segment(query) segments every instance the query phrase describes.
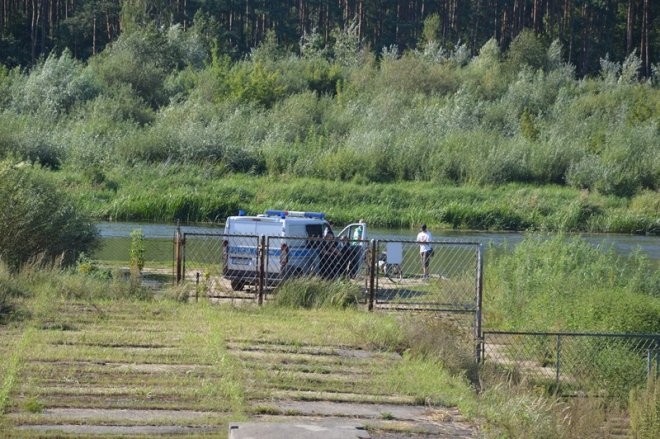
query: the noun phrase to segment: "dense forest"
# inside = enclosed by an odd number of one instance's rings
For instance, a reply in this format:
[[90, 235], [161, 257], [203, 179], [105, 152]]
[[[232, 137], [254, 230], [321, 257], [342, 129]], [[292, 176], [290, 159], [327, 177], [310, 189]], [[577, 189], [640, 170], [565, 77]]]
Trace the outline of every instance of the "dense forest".
[[216, 41], [225, 53], [239, 58], [261, 43], [270, 30], [284, 47], [296, 47], [302, 34], [316, 32], [327, 45], [332, 39], [333, 30], [346, 28], [352, 22], [361, 41], [377, 53], [386, 47], [396, 46], [402, 51], [416, 47], [422, 37], [424, 20], [431, 16], [436, 16], [439, 24], [439, 44], [449, 48], [463, 44], [474, 54], [492, 37], [504, 50], [523, 29], [531, 29], [546, 43], [557, 39], [566, 50], [565, 60], [576, 67], [578, 75], [595, 73], [600, 69], [599, 59], [608, 57], [619, 62], [635, 50], [642, 62], [640, 73], [648, 77], [660, 51], [660, 3], [647, 0], [450, 0], [435, 1], [419, 0], [145, 0], [1, 0], [0, 17], [0, 63], [10, 67], [30, 65], [53, 50], [60, 52], [67, 47], [76, 59], [86, 59], [100, 52], [124, 31], [154, 23], [159, 29], [179, 25], [184, 31], [197, 22], [205, 22], [205, 36]]

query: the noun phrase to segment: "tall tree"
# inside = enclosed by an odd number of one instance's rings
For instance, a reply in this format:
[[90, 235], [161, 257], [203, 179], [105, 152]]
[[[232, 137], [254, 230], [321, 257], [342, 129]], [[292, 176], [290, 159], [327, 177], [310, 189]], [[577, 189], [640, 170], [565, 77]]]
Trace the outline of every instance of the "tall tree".
[[278, 41], [288, 47], [295, 47], [303, 34], [315, 31], [329, 43], [334, 29], [343, 29], [355, 19], [359, 36], [375, 52], [394, 43], [403, 51], [418, 44], [425, 19], [436, 13], [440, 18], [439, 43], [449, 48], [460, 41], [469, 44], [473, 53], [491, 38], [495, 38], [504, 50], [523, 29], [531, 29], [546, 41], [559, 39], [565, 48], [569, 61], [577, 65], [580, 74], [595, 73], [599, 68], [599, 58], [609, 54], [612, 59], [622, 60], [634, 50], [638, 51], [643, 63], [643, 72], [647, 75], [660, 56], [660, 2], [648, 0], [320, 0], [0, 0], [0, 62], [9, 65], [28, 65], [54, 49], [68, 48], [78, 57], [85, 58], [99, 52], [121, 32], [139, 29], [150, 23], [158, 30], [178, 23], [184, 31], [189, 28], [196, 13], [200, 11], [212, 18], [222, 30], [218, 47], [225, 47], [232, 55], [240, 56], [259, 44], [269, 30], [275, 32]]

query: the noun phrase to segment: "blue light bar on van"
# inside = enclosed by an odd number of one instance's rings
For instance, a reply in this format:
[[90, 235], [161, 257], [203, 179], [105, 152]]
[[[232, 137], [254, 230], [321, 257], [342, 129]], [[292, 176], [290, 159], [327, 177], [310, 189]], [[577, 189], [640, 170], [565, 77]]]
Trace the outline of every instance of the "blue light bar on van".
[[265, 213], [265, 215], [270, 216], [276, 216], [284, 219], [287, 214], [287, 212], [286, 211], [278, 210], [266, 210]]
[[320, 212], [302, 212], [304, 217], [318, 219], [323, 219], [325, 218], [325, 214]]
[[268, 216], [277, 216], [283, 218], [287, 216], [296, 217], [301, 217], [317, 219], [325, 219], [325, 214], [321, 212], [312, 212], [294, 211], [272, 210], [266, 210], [265, 213]]

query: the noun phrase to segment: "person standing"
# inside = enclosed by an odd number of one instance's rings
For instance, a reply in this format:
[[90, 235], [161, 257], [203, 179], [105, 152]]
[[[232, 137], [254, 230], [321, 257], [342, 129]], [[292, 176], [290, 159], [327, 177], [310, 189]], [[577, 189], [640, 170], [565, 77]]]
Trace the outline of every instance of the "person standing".
[[418, 233], [416, 241], [420, 244], [420, 253], [421, 261], [423, 272], [423, 278], [428, 280], [429, 274], [429, 268], [430, 258], [433, 250], [430, 244], [432, 241], [432, 237], [431, 233], [427, 229], [426, 224], [421, 224], [421, 231]]
[[319, 273], [321, 278], [326, 279], [334, 279], [337, 275], [338, 260], [341, 254], [341, 253], [338, 247], [338, 243], [335, 239], [334, 233], [330, 227], [326, 227], [323, 233], [323, 239], [320, 244], [319, 265]]

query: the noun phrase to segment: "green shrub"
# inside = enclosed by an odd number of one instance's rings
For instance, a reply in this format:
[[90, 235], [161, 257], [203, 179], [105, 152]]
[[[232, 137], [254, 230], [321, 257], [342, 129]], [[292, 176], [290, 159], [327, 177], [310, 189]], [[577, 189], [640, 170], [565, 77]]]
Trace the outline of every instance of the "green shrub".
[[613, 344], [597, 350], [593, 355], [589, 357], [593, 363], [589, 365], [593, 368], [593, 373], [588, 375], [593, 377], [593, 388], [597, 390], [603, 389], [607, 389], [608, 395], [620, 401], [625, 401], [629, 394], [631, 388], [635, 388], [642, 384], [647, 372], [647, 361], [645, 353], [631, 351], [628, 346], [620, 346]]
[[42, 413], [45, 407], [44, 403], [42, 402], [37, 398], [36, 397], [32, 397], [25, 402], [24, 407], [27, 412], [32, 413]]
[[649, 213], [651, 214], [660, 212], [660, 192], [647, 190], [642, 192], [631, 198], [628, 209], [634, 213], [641, 214]]
[[[503, 57], [496, 40], [489, 40], [471, 60], [463, 44], [452, 52], [438, 43], [436, 16], [429, 20], [422, 48], [399, 55], [398, 47], [385, 48], [378, 64], [360, 42], [357, 22], [333, 33], [333, 54], [328, 54], [317, 34], [301, 41], [302, 58], [279, 46], [272, 33], [245, 59], [234, 61], [217, 48], [204, 68], [211, 43], [219, 31], [213, 20], [200, 15], [187, 31], [176, 26], [160, 29], [150, 25], [126, 31], [86, 66], [67, 53], [50, 55], [28, 72], [1, 70], [0, 80], [0, 142], [0, 157], [14, 156], [54, 168], [92, 164], [112, 166], [119, 160], [129, 164], [162, 162], [218, 164], [233, 172], [359, 181], [365, 184], [376, 182], [426, 181], [487, 186], [516, 182], [563, 185], [627, 198], [660, 187], [660, 156], [656, 142], [660, 110], [660, 92], [650, 84], [635, 81], [640, 58], [632, 54], [623, 64], [610, 63], [605, 77], [576, 80], [573, 67], [561, 62], [561, 45], [556, 41], [548, 47], [531, 31], [520, 32]], [[621, 214], [613, 224], [617, 230], [633, 227], [653, 231], [653, 225]], [[596, 229], [609, 226], [601, 218], [592, 218], [587, 226]]]
[[24, 291], [20, 286], [16, 284], [4, 262], [0, 258], [0, 324], [4, 324], [11, 316], [15, 309], [14, 304], [15, 299], [24, 295]]
[[132, 275], [141, 273], [144, 267], [145, 259], [144, 234], [141, 229], [136, 229], [131, 231], [130, 236], [129, 265]]
[[96, 261], [90, 258], [83, 252], [79, 256], [76, 262], [76, 271], [78, 274], [95, 277], [99, 279], [104, 279], [109, 280], [113, 277], [110, 270], [101, 268]]
[[[6, 105], [9, 100], [10, 96], [9, 90], [12, 80], [12, 72], [0, 62], [0, 108], [2, 108]], [[17, 68], [13, 74], [20, 73]]]
[[660, 276], [652, 263], [639, 255], [628, 257], [616, 255], [612, 249], [606, 250], [600, 249], [577, 237], [530, 235], [509, 254], [502, 254], [487, 270], [497, 286], [491, 289], [486, 319], [492, 317], [508, 329], [533, 330], [568, 330], [614, 332], [660, 332]]
[[0, 257], [12, 271], [18, 270], [21, 265], [38, 257], [50, 262], [60, 257], [64, 264], [72, 264], [81, 252], [91, 250], [97, 243], [97, 233], [94, 226], [86, 215], [78, 210], [72, 201], [59, 189], [47, 180], [39, 171], [28, 166], [18, 167], [7, 161], [0, 163]]
[[54, 117], [67, 112], [76, 104], [86, 101], [95, 97], [99, 91], [99, 86], [90, 72], [85, 70], [82, 63], [74, 58], [69, 51], [65, 50], [60, 56], [52, 53], [41, 63], [36, 66], [21, 80], [14, 80], [12, 88], [12, 105], [18, 112], [37, 114], [43, 117]]
[[[339, 65], [335, 64], [331, 64], [325, 60], [318, 58], [314, 58], [305, 63], [302, 75], [307, 84], [307, 88], [315, 93], [319, 96], [324, 95], [335, 95], [336, 93], [338, 84], [344, 77], [343, 71]], [[287, 69], [286, 72], [290, 75], [292, 69]], [[300, 65], [300, 62], [295, 63]]]
[[146, 28], [130, 32], [123, 32], [118, 39], [105, 49], [103, 53], [93, 58], [90, 63], [90, 67], [107, 89], [111, 90], [128, 85], [134, 93], [153, 108], [157, 108], [167, 102], [164, 85], [168, 70], [174, 67], [175, 61], [165, 34], [147, 26]]
[[503, 72], [501, 60], [501, 53], [497, 42], [493, 37], [479, 49], [478, 56], [474, 57], [468, 65], [464, 77], [465, 85], [468, 90], [474, 91], [478, 99], [493, 100], [497, 99], [506, 90], [507, 84], [506, 78]]
[[335, 29], [332, 33], [332, 38], [334, 41], [332, 48], [333, 55], [336, 62], [343, 66], [352, 67], [358, 67], [362, 60], [363, 55], [359, 33], [359, 27], [356, 19], [351, 22], [342, 29]]
[[306, 308], [344, 308], [356, 306], [361, 295], [360, 287], [350, 282], [327, 281], [315, 278], [298, 278], [287, 281], [277, 289], [275, 300], [275, 305], [283, 307]]
[[67, 153], [61, 143], [53, 137], [53, 132], [59, 128], [52, 120], [37, 115], [6, 113], [0, 113], [0, 159], [12, 157], [53, 169], [59, 169]]
[[126, 163], [133, 164], [141, 162], [152, 163], [164, 162], [173, 157], [174, 153], [173, 143], [167, 132], [154, 128], [148, 128], [148, 129], [130, 132], [128, 136], [118, 139], [116, 146], [116, 151], [121, 159]]
[[398, 59], [389, 59], [383, 60], [379, 72], [374, 81], [377, 89], [388, 90], [396, 90], [411, 95], [418, 93], [440, 95], [446, 95], [454, 92], [458, 89], [459, 85], [456, 69], [449, 63], [434, 63], [424, 59], [420, 55], [407, 54]]
[[257, 61], [253, 63], [246, 62], [238, 64], [231, 70], [230, 75], [227, 79], [227, 83], [229, 88], [230, 98], [234, 99], [239, 102], [255, 102], [266, 107], [270, 107], [285, 95], [286, 89], [282, 80], [282, 73], [277, 69], [269, 69], [268, 66]]
[[546, 68], [547, 62], [547, 49], [534, 31], [529, 29], [525, 29], [517, 35], [511, 43], [506, 54], [507, 62], [507, 67], [512, 71], [517, 71], [526, 66], [534, 70]]

